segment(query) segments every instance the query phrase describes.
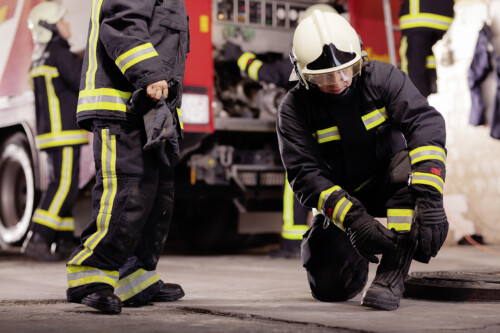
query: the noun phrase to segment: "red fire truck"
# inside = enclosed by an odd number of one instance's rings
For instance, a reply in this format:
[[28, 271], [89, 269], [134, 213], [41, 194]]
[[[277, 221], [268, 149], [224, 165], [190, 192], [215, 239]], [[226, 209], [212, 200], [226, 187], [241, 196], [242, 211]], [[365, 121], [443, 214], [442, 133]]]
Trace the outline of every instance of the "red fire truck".
[[[249, 233], [280, 232], [282, 203], [281, 190], [284, 180], [275, 131], [275, 119], [279, 102], [286, 92], [282, 89], [262, 82], [255, 82], [241, 75], [236, 64], [223, 59], [220, 52], [225, 42], [229, 40], [240, 45], [244, 51], [252, 51], [265, 61], [272, 61], [287, 56], [290, 51], [293, 32], [301, 13], [310, 5], [319, 2], [311, 0], [294, 1], [286, 0], [185, 0], [190, 20], [191, 49], [186, 66], [182, 111], [186, 137], [181, 144], [181, 157], [176, 166], [176, 201], [173, 228], [190, 244], [200, 249], [220, 249], [237, 245]], [[47, 186], [45, 156], [37, 150], [34, 143], [35, 127], [33, 96], [28, 84], [28, 73], [32, 44], [26, 21], [30, 9], [40, 1], [34, 0], [0, 0], [0, 33], [3, 37], [0, 58], [0, 245], [6, 246], [18, 244], [26, 234], [31, 216], [41, 192]], [[400, 1], [350, 0], [349, 9], [350, 20], [364, 40], [365, 48], [372, 58], [390, 61], [386, 38], [383, 3], [392, 11], [392, 23], [396, 22], [397, 7]], [[72, 44], [75, 51], [84, 52], [91, 1], [59, 0], [67, 9], [73, 37]], [[86, 146], [82, 160], [81, 188], [93, 178], [91, 148]], [[90, 217], [85, 214], [78, 218], [85, 224]]]

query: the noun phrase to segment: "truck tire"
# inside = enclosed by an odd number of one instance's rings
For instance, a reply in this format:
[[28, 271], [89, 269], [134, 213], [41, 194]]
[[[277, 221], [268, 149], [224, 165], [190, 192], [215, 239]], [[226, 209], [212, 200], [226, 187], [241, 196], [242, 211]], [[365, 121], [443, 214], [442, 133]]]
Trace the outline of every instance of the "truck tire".
[[22, 241], [28, 231], [33, 210], [35, 206], [35, 198], [36, 192], [35, 188], [33, 164], [31, 157], [27, 137], [22, 133], [15, 133], [5, 140], [0, 150], [0, 245], [14, 245]]

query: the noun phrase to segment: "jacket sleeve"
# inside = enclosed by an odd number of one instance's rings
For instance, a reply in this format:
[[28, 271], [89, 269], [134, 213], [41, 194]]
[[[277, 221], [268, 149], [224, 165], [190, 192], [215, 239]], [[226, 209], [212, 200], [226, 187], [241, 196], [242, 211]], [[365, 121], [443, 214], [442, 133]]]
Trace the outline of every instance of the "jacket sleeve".
[[62, 78], [70, 88], [76, 92], [79, 91], [81, 70], [82, 68], [82, 60], [78, 56], [71, 52], [68, 49], [60, 47], [58, 51], [57, 61], [57, 65], [60, 74]]
[[238, 59], [237, 63], [240, 70], [246, 73], [248, 77], [256, 81], [263, 81], [269, 83], [273, 83], [279, 87], [287, 88], [290, 84], [289, 79], [291, 73], [293, 69], [293, 66], [289, 59], [285, 59], [279, 60], [273, 63], [266, 63], [256, 58], [256, 55], [250, 52], [244, 52]]
[[[293, 94], [288, 93], [279, 108], [277, 124], [277, 132], [280, 152], [289, 182], [296, 196], [304, 206], [316, 209], [328, 217], [332, 217], [333, 210], [337, 207], [338, 216], [344, 218], [350, 206], [341, 206], [341, 201], [345, 200], [346, 192], [334, 183], [331, 176], [331, 171], [319, 150], [311, 131], [306, 124], [306, 120], [298, 110], [302, 107]], [[336, 222], [343, 222], [332, 218]], [[332, 204], [326, 205], [327, 201]]]
[[412, 169], [409, 181], [410, 186], [419, 197], [442, 196], [443, 192], [446, 169], [446, 131], [444, 118], [435, 108], [428, 104], [426, 98], [421, 95], [405, 73], [391, 66], [390, 70], [386, 71], [375, 81], [387, 83], [380, 85], [379, 93], [383, 96], [394, 121], [406, 138]]
[[156, 0], [104, 0], [102, 10], [102, 20], [99, 32], [101, 40], [109, 57], [114, 61], [116, 65], [124, 75], [137, 89], [158, 81], [166, 79], [166, 74], [160, 56], [152, 44], [151, 37], [149, 33], [148, 24], [151, 20], [155, 9]]

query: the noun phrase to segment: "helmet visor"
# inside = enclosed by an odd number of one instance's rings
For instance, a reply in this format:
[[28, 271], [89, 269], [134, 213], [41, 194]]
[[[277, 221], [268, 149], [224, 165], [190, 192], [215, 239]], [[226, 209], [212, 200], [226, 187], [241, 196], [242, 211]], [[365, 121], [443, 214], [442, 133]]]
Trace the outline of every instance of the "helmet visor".
[[319, 86], [336, 85], [350, 80], [361, 72], [363, 61], [360, 59], [352, 65], [343, 69], [335, 70], [335, 68], [331, 68], [333, 70], [326, 73], [305, 73], [303, 74], [306, 81]]

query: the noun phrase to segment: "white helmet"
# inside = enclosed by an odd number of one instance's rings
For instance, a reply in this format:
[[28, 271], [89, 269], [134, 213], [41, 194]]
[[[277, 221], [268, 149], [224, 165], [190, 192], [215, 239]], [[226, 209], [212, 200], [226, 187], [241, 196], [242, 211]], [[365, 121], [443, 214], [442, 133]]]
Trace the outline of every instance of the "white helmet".
[[294, 66], [296, 77], [291, 76], [291, 80], [298, 79], [308, 89], [310, 83], [317, 85], [327, 85], [339, 80], [347, 81], [360, 73], [363, 64], [360, 38], [345, 18], [338, 14], [331, 12], [322, 12], [315, 9], [312, 14], [302, 20], [296, 29], [294, 35], [292, 52], [290, 56]]
[[53, 25], [59, 22], [63, 18], [66, 13], [66, 8], [54, 2], [43, 2], [33, 7], [29, 15], [28, 20], [28, 27], [31, 31], [33, 40], [36, 43], [48, 43], [51, 39], [53, 35], [53, 31], [46, 25]]
[[310, 6], [303, 12], [299, 21], [299, 23], [305, 18], [309, 16], [313, 13], [314, 10], [319, 10], [322, 12], [327, 12], [338, 13], [336, 9], [331, 6], [327, 4], [323, 4], [319, 3], [320, 4], [315, 4]]

